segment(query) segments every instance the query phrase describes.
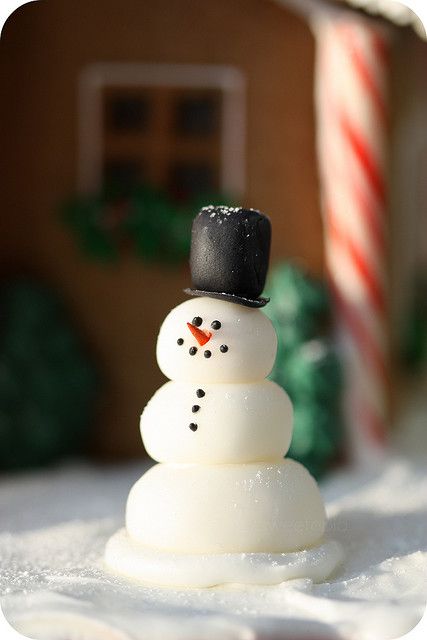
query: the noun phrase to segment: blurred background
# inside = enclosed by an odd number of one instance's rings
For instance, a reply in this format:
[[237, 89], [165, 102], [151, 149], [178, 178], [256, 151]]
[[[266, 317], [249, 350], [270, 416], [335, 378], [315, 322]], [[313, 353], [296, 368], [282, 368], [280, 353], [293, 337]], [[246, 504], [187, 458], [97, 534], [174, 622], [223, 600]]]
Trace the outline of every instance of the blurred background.
[[[0, 43], [2, 195], [0, 226], [0, 460], [1, 469], [21, 469], [54, 463], [70, 456], [83, 455], [99, 460], [120, 460], [144, 455], [137, 420], [148, 399], [164, 381], [154, 358], [158, 328], [169, 310], [184, 299], [182, 289], [190, 284], [188, 261], [191, 220], [201, 205], [225, 203], [259, 208], [271, 217], [273, 232], [269, 292], [273, 300], [266, 308], [279, 333], [279, 352], [273, 378], [287, 389], [295, 404], [295, 432], [291, 453], [318, 475], [352, 456], [355, 405], [377, 411], [359, 440], [358, 453], [386, 448], [390, 430], [399, 431], [404, 423], [425, 421], [425, 364], [427, 340], [427, 219], [425, 213], [427, 162], [427, 45], [411, 26], [393, 24], [386, 18], [371, 18], [341, 2], [314, 2], [320, 18], [334, 8], [354, 39], [344, 44], [354, 71], [324, 71], [335, 37], [329, 26], [313, 32], [306, 17], [290, 3], [268, 0], [158, 0], [154, 3], [135, 0], [46, 0], [28, 3], [13, 13], [4, 26]], [[360, 175], [379, 191], [383, 180], [388, 186], [385, 200], [370, 207], [371, 219], [351, 210], [343, 220], [354, 219], [365, 261], [351, 244], [352, 226], [337, 258], [330, 253], [336, 239], [324, 206], [347, 166], [345, 153], [333, 168], [334, 145], [324, 143], [338, 119], [332, 106], [325, 108], [324, 95], [333, 95], [340, 108], [340, 72], [356, 125], [349, 138], [359, 168], [348, 156], [349, 176]], [[357, 375], [347, 348], [349, 333], [355, 353], [371, 349]], [[357, 308], [361, 318], [372, 317], [368, 339], [351, 310]], [[364, 400], [366, 377], [377, 366], [380, 371]], [[373, 245], [369, 237], [379, 217], [382, 242]], [[367, 133], [367, 153], [356, 132]], [[331, 94], [325, 81], [335, 79]]]

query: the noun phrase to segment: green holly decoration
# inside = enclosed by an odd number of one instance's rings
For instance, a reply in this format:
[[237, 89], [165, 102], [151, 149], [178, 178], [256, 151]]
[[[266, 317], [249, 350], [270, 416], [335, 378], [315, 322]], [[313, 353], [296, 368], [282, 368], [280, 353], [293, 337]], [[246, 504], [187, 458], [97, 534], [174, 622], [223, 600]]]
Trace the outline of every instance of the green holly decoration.
[[116, 185], [108, 185], [96, 196], [79, 196], [71, 199], [63, 206], [62, 219], [71, 230], [81, 251], [92, 259], [100, 261], [116, 261], [125, 247], [132, 250], [138, 258], [148, 262], [161, 261], [165, 263], [175, 263], [186, 259], [189, 255], [192, 220], [199, 209], [206, 204], [233, 204], [228, 198], [218, 194], [206, 194], [196, 196], [184, 203], [177, 202], [165, 192], [146, 185], [139, 185], [131, 190], [124, 191]]
[[330, 300], [325, 284], [308, 276], [302, 269], [292, 264], [281, 264], [272, 271], [265, 294], [272, 300], [265, 308], [265, 312], [273, 322], [278, 336], [278, 352], [274, 368], [270, 377], [287, 391], [294, 405], [294, 429], [289, 455], [301, 462], [318, 478], [322, 475], [339, 452], [343, 430], [341, 414], [341, 369], [331, 338]]
[[37, 283], [26, 280], [18, 280], [0, 288], [0, 306], [2, 310], [0, 330], [0, 430], [2, 445], [0, 452], [0, 469], [23, 468], [46, 464], [66, 455], [72, 455], [83, 451], [86, 444], [98, 386], [98, 379], [95, 369], [67, 315], [66, 311], [59, 299], [51, 290]]
[[109, 226], [107, 215], [107, 201], [104, 195], [81, 198], [74, 198], [67, 203], [63, 209], [63, 220], [73, 231], [76, 240], [80, 250], [86, 255], [90, 255], [95, 259], [106, 262], [117, 259], [118, 255], [115, 238], [111, 230], [114, 225]]

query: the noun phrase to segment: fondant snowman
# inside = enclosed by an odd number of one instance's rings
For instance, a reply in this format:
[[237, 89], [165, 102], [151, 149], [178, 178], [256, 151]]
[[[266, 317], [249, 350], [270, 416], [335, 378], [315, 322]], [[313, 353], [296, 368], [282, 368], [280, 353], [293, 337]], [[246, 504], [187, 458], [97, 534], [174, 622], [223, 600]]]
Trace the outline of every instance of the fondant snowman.
[[[269, 301], [260, 297], [267, 273], [270, 244], [270, 223], [267, 217], [255, 210], [221, 207], [206, 207], [200, 211], [193, 224], [191, 255], [192, 288], [185, 291], [193, 297], [172, 310], [161, 327], [157, 344], [157, 359], [161, 370], [170, 379], [150, 400], [141, 417], [141, 433], [147, 451], [158, 463], [142, 476], [132, 488], [127, 502], [126, 530], [113, 537], [107, 548], [107, 562], [116, 569], [147, 581], [205, 586], [219, 582], [279, 582], [287, 577], [313, 574], [308, 568], [289, 576], [289, 566], [307, 565], [307, 558], [297, 552], [317, 545], [321, 555], [311, 562], [321, 576], [327, 575], [340, 559], [337, 547], [324, 545], [325, 509], [315, 481], [300, 463], [284, 458], [292, 437], [292, 406], [286, 392], [276, 384], [266, 379], [273, 366], [277, 348], [277, 338], [271, 322], [260, 309]], [[196, 579], [188, 566], [196, 557], [200, 571]], [[225, 555], [230, 560], [222, 570]]]

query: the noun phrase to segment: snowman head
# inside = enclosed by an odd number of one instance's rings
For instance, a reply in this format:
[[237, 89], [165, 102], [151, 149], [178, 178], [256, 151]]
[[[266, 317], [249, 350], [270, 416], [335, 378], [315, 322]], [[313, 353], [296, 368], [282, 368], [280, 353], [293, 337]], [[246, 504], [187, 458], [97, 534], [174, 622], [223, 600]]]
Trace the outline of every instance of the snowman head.
[[206, 297], [199, 297], [188, 300], [172, 310], [162, 324], [157, 343], [157, 358], [160, 369], [171, 380], [200, 383], [205, 382], [224, 382], [239, 383], [260, 381], [270, 373], [274, 363], [277, 347], [277, 338], [271, 322], [260, 310], [229, 302]]

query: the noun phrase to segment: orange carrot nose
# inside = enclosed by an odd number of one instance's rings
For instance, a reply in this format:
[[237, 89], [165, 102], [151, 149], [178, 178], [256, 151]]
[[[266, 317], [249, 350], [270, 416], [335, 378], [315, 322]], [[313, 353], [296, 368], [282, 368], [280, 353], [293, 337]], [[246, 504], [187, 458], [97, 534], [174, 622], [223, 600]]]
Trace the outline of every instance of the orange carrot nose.
[[199, 329], [199, 328], [192, 324], [187, 322], [187, 325], [190, 331], [196, 339], [199, 345], [202, 346], [206, 344], [210, 339], [212, 335], [212, 333], [208, 331]]

